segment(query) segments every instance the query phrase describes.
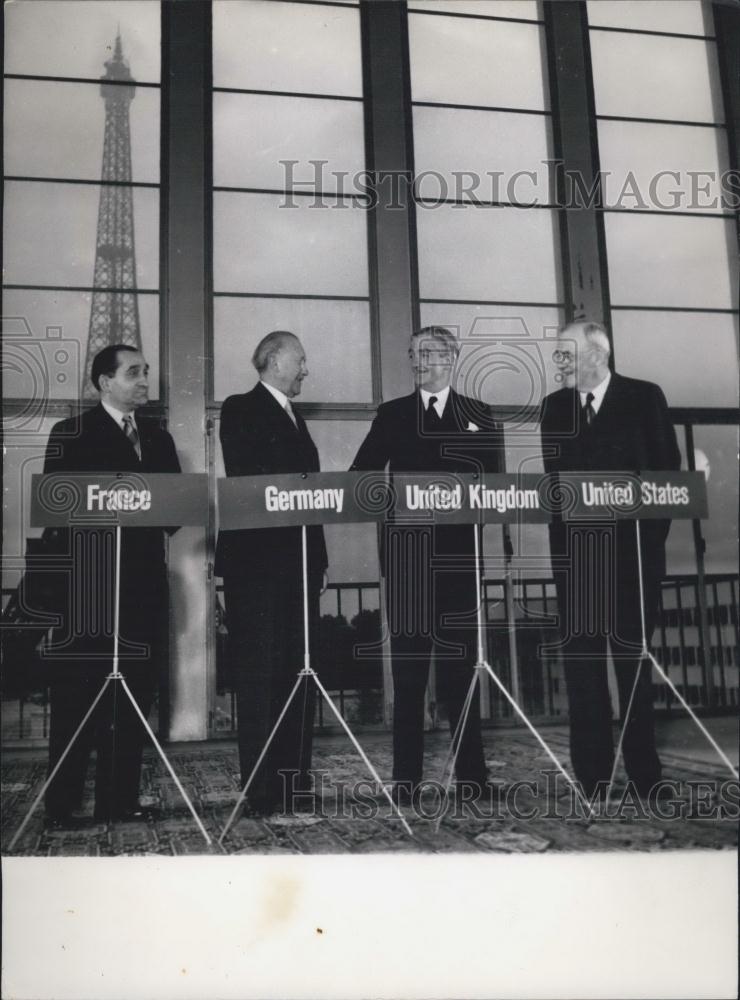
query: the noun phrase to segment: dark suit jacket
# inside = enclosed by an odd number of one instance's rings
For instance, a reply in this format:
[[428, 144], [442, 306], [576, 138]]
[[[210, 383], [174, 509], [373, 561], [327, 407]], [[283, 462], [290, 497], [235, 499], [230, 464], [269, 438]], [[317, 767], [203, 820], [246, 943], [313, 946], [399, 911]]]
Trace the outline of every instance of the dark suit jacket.
[[[56, 423], [52, 429], [47, 446], [44, 473], [75, 472], [127, 472], [178, 473], [180, 467], [173, 439], [167, 432], [136, 416], [142, 454], [141, 461], [127, 437], [102, 406], [97, 407]], [[166, 594], [166, 572], [164, 550], [164, 528], [124, 528], [121, 534], [121, 632], [124, 637], [134, 621], [137, 635], [146, 635], [148, 623], [158, 614]], [[45, 534], [50, 551], [70, 556], [76, 587], [90, 586], [91, 573], [101, 573], [101, 587], [111, 589], [112, 555], [96, 551], [90, 540], [94, 536], [101, 540], [107, 536], [108, 541], [102, 544], [111, 544], [112, 529], [46, 529]]]
[[[221, 411], [220, 436], [227, 476], [315, 472], [320, 470], [318, 453], [302, 417], [296, 413], [297, 428], [272, 394], [259, 382], [250, 392], [226, 398]], [[301, 573], [301, 527], [281, 527], [264, 529], [219, 531], [215, 572], [223, 577], [235, 573], [253, 576], [274, 572]], [[307, 532], [309, 574], [313, 579], [320, 578], [328, 564], [323, 528], [311, 525]]]
[[[582, 419], [580, 397], [577, 390], [565, 388], [547, 396], [542, 403], [540, 421], [543, 455], [546, 472], [676, 470], [680, 468], [680, 454], [663, 392], [656, 384], [626, 377], [613, 373], [602, 403], [590, 428]], [[644, 559], [659, 577], [665, 574], [665, 543], [670, 520], [641, 520], [641, 533]], [[554, 555], [565, 553], [566, 535], [564, 524], [551, 525], [551, 542]], [[632, 552], [634, 544], [634, 523], [621, 521], [617, 527], [617, 540]]]
[[[479, 401], [460, 395], [451, 389], [441, 422], [437, 429], [429, 430], [420, 393], [416, 392], [380, 405], [377, 415], [365, 440], [359, 449], [351, 468], [358, 471], [383, 470], [387, 466], [390, 472], [501, 472], [505, 467], [502, 428], [493, 419], [489, 408]], [[435, 528], [436, 550], [465, 555], [472, 551], [474, 543], [470, 525], [449, 525]], [[476, 425], [478, 431], [468, 430], [470, 424]]]

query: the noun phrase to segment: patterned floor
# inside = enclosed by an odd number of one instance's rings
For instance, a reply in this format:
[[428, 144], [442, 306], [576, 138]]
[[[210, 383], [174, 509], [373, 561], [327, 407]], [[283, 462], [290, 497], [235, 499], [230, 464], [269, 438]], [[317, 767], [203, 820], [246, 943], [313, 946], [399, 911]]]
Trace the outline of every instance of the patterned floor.
[[[557, 775], [553, 762], [525, 729], [490, 729], [484, 733], [487, 761], [493, 779], [506, 790], [502, 805], [443, 809], [435, 783], [431, 781], [414, 807], [403, 810], [413, 836], [408, 834], [385, 800], [370, 797], [369, 777], [358, 755], [344, 735], [316, 736], [314, 758], [315, 778], [322, 785], [323, 799], [320, 812], [257, 818], [245, 815], [237, 819], [219, 846], [218, 840], [239, 793], [238, 759], [234, 742], [179, 744], [167, 748], [168, 756], [213, 841], [207, 844], [155, 750], [146, 751], [141, 801], [156, 810], [156, 819], [105, 826], [92, 820], [93, 773], [90, 769], [85, 806], [89, 819], [74, 830], [48, 830], [39, 806], [11, 852], [8, 846], [27, 813], [45, 778], [45, 750], [5, 750], [2, 765], [2, 853], [37, 856], [82, 856], [222, 854], [305, 854], [395, 852], [549, 852], [630, 849], [654, 851], [692, 848], [733, 849], [737, 846], [738, 784], [688, 719], [658, 727], [665, 778], [676, 783], [668, 800], [660, 805], [661, 816], [643, 806], [624, 786], [624, 775], [618, 775], [616, 789], [606, 813], [586, 822], [567, 783]], [[360, 741], [384, 781], [391, 775], [390, 740], [386, 733], [363, 734]], [[427, 733], [426, 775], [440, 777], [449, 745], [446, 733]], [[714, 719], [709, 724], [716, 738], [737, 764], [737, 722], [731, 719]], [[569, 768], [566, 727], [550, 727], [541, 731], [556, 756]]]

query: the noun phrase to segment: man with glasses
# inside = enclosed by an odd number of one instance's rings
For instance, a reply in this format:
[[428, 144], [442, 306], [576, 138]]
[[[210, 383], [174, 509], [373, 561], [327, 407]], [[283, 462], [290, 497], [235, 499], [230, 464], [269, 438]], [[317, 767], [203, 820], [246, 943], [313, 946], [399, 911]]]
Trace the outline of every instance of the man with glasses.
[[[420, 785], [423, 771], [424, 698], [432, 653], [434, 657], [438, 694], [447, 707], [451, 732], [455, 732], [470, 684], [476, 655], [476, 611], [479, 599], [474, 566], [474, 529], [472, 525], [417, 525], [385, 524], [382, 542], [382, 563], [386, 582], [394, 693], [393, 736], [393, 792], [396, 802], [408, 803]], [[409, 357], [416, 388], [411, 394], [382, 404], [351, 469], [399, 472], [501, 472], [504, 466], [502, 435], [487, 406], [477, 400], [457, 393], [450, 385], [459, 349], [455, 336], [445, 327], [424, 327], [410, 338]], [[476, 692], [462, 736], [456, 763], [458, 793], [468, 802], [490, 791], [481, 740], [478, 699]]]
[[[625, 769], [639, 795], [647, 798], [661, 777], [661, 767], [655, 746], [650, 663], [641, 663], [642, 627], [635, 520], [611, 520], [552, 523], [550, 530], [551, 551], [558, 598], [570, 718], [571, 759], [575, 773], [589, 797], [605, 795], [614, 762], [611, 707], [607, 679], [607, 641], [615, 667], [621, 719], [629, 716], [623, 743]], [[680, 455], [663, 391], [653, 383], [624, 377], [609, 369], [610, 343], [604, 326], [583, 320], [570, 324], [561, 331], [553, 358], [565, 386], [544, 399], [541, 410], [541, 437], [545, 469], [548, 473], [676, 470], [680, 467]], [[665, 542], [671, 521], [661, 519], [640, 521], [645, 628], [648, 643], [656, 622], [661, 580], [665, 573]]]

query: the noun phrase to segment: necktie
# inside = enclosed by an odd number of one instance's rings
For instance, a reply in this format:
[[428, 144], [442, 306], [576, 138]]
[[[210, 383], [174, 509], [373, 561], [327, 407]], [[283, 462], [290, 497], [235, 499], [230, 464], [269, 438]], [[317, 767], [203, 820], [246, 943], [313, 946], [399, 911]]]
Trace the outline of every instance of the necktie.
[[437, 396], [431, 396], [428, 401], [426, 408], [423, 412], [423, 426], [428, 432], [435, 433], [440, 427], [441, 422], [434, 404], [439, 400]]
[[133, 419], [129, 414], [123, 417], [123, 427], [125, 435], [133, 446], [140, 461], [141, 459], [141, 449], [139, 435], [133, 423]]
[[589, 392], [586, 397], [586, 401], [582, 411], [587, 425], [591, 426], [595, 418], [596, 414], [592, 404], [595, 397], [594, 397], [593, 393]]
[[293, 424], [296, 428], [298, 427], [296, 417], [289, 399], [286, 399], [285, 409]]

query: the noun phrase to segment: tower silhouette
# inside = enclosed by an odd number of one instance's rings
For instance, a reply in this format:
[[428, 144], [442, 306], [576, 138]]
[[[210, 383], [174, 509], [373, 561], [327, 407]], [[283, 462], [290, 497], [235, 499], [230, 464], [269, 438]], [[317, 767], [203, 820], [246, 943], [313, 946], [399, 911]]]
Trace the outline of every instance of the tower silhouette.
[[141, 350], [141, 340], [136, 280], [135, 243], [132, 187], [116, 182], [131, 182], [130, 103], [135, 95], [135, 81], [123, 56], [120, 30], [116, 37], [113, 57], [105, 62], [106, 74], [102, 76], [100, 92], [105, 102], [105, 130], [100, 192], [92, 298], [82, 395], [86, 398], [97, 398], [97, 393], [89, 379], [93, 357], [105, 346], [116, 343], [124, 343]]

